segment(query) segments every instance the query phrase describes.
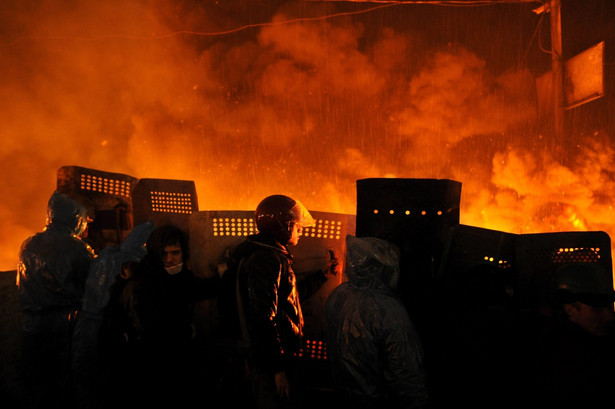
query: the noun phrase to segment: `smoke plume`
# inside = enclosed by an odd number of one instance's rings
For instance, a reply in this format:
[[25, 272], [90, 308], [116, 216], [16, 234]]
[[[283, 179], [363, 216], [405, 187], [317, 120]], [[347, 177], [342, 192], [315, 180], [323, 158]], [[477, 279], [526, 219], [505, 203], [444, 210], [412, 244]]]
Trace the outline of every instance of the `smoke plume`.
[[463, 182], [462, 223], [516, 233], [548, 231], [613, 229], [613, 148], [606, 136], [583, 139], [571, 149], [564, 164], [539, 143], [540, 135], [526, 135], [517, 130], [536, 121], [534, 78], [526, 69], [491, 73], [485, 59], [461, 44], [442, 44], [429, 49], [417, 30], [368, 25], [369, 13], [341, 15], [334, 5], [298, 2], [241, 2], [119, 1], [6, 1], [0, 16], [0, 93], [5, 107], [0, 113], [2, 145], [0, 164], [5, 177], [0, 189], [4, 201], [0, 206], [2, 251], [0, 269], [14, 269], [21, 240], [44, 227], [46, 201], [55, 188], [57, 168], [74, 165], [139, 177], [195, 180], [200, 210], [251, 209], [266, 195], [280, 192], [297, 198], [312, 210], [355, 213], [355, 180], [368, 177], [449, 178]]

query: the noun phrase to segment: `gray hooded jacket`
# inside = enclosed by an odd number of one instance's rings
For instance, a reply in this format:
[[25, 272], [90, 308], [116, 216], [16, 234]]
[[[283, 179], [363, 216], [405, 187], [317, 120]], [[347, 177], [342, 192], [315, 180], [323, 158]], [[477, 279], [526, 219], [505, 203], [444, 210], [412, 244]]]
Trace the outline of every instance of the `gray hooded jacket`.
[[422, 345], [407, 312], [395, 293], [399, 275], [398, 254], [392, 244], [378, 238], [359, 238], [347, 236], [346, 273], [348, 280], [337, 287], [328, 298], [325, 313], [328, 343], [327, 348], [333, 371], [334, 380], [341, 391], [359, 408], [412, 408], [425, 407], [429, 401], [425, 380]]
[[44, 230], [26, 239], [20, 249], [17, 277], [20, 305], [25, 314], [61, 313], [79, 309], [90, 264], [95, 256], [93, 250], [80, 237], [87, 225], [87, 209], [79, 203], [64, 194], [54, 192], [48, 202], [46, 226]]

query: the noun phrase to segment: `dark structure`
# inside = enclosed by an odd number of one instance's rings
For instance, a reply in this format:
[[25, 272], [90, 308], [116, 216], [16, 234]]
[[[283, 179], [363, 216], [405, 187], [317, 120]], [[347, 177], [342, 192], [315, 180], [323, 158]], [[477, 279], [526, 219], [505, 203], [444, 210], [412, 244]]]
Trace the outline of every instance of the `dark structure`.
[[88, 236], [86, 240], [97, 253], [107, 245], [119, 245], [126, 237], [133, 226], [132, 192], [138, 180], [137, 178], [127, 175], [102, 171], [75, 166], [62, 166], [57, 173], [57, 190], [80, 202], [87, 208], [90, 221], [88, 225]]
[[135, 224], [139, 224], [153, 219], [155, 226], [162, 226], [168, 224], [173, 224], [180, 228], [187, 233], [189, 232], [189, 221], [191, 214], [198, 211], [198, 202], [195, 185], [194, 181], [184, 180], [163, 179], [143, 178], [138, 181], [132, 195], [134, 219]]
[[134, 226], [150, 220], [157, 226], [168, 224], [175, 224], [188, 234], [189, 216], [198, 210], [198, 203], [194, 181], [149, 178], [141, 179], [128, 175], [74, 166], [64, 166], [58, 169], [57, 178], [57, 190], [82, 203], [88, 210], [88, 216], [91, 220], [88, 226], [88, 236], [86, 240], [97, 253], [108, 245], [120, 245]]
[[459, 225], [449, 231], [444, 255], [438, 274], [438, 282], [445, 284], [453, 282], [460, 274], [479, 264], [489, 263], [497, 266], [509, 288], [510, 296], [515, 302], [520, 312], [524, 314], [535, 314], [547, 307], [545, 303], [549, 293], [554, 272], [563, 264], [572, 263], [598, 263], [607, 271], [612, 272], [611, 240], [607, 233], [601, 231], [524, 234], [519, 235], [464, 225]]
[[432, 317], [435, 286], [435, 280], [445, 248], [446, 239], [450, 229], [459, 224], [461, 191], [461, 182], [444, 179], [396, 179], [378, 178], [357, 180], [357, 197], [356, 236], [361, 237], [371, 236], [387, 240], [397, 245], [401, 252], [400, 262], [401, 274], [399, 286], [402, 300], [407, 307], [410, 315], [428, 348], [431, 331], [429, 327], [433, 321]]

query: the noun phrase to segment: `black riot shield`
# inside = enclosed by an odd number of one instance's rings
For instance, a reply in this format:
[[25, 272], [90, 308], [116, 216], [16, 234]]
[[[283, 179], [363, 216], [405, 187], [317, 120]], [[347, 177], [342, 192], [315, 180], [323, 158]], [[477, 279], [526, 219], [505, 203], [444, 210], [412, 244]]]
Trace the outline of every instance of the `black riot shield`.
[[157, 228], [164, 225], [175, 225], [189, 235], [189, 220], [191, 215], [198, 210], [198, 202], [195, 185], [194, 181], [188, 180], [158, 179], [150, 178], [141, 178], [137, 183], [133, 192], [133, 211], [135, 224], [140, 224], [152, 220]]
[[88, 224], [87, 236], [85, 240], [97, 253], [108, 245], [119, 245], [133, 228], [132, 207], [132, 194], [138, 179], [128, 175], [103, 171], [75, 166], [63, 166], [58, 169], [57, 176], [57, 190], [65, 194], [84, 205], [88, 210], [88, 216], [91, 220]]
[[459, 224], [459, 216], [461, 189], [461, 182], [443, 179], [404, 179], [379, 178], [357, 180], [357, 199], [356, 232], [359, 237], [372, 236], [387, 240], [397, 245], [401, 251], [400, 262], [401, 275], [399, 285], [400, 295], [425, 342], [429, 336], [429, 327], [433, 321], [431, 317], [433, 299], [434, 281], [443, 254], [445, 241], [450, 228]]

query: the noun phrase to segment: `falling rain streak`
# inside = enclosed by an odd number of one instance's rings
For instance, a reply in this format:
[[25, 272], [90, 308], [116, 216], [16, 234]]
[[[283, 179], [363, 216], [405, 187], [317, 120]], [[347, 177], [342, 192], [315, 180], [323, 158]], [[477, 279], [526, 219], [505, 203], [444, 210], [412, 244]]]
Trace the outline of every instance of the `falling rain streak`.
[[0, 165], [5, 176], [2, 186], [0, 270], [14, 270], [19, 243], [43, 226], [46, 201], [55, 186], [57, 168], [68, 164], [146, 178], [195, 180], [200, 209], [252, 209], [266, 194], [282, 193], [297, 197], [312, 210], [345, 213], [356, 212], [355, 180], [368, 177], [447, 178], [462, 181], [461, 223], [514, 233], [584, 230], [604, 230], [612, 236], [615, 232], [613, 201], [615, 161], [611, 124], [578, 134], [571, 143], [553, 141], [536, 108], [535, 78], [548, 67], [548, 23], [527, 4], [507, 4], [488, 7], [447, 8], [423, 5], [377, 5], [335, 2], [234, 2], [158, 1], [10, 1], [4, 3], [0, 18], [1, 97], [5, 107], [0, 113], [2, 145]]

